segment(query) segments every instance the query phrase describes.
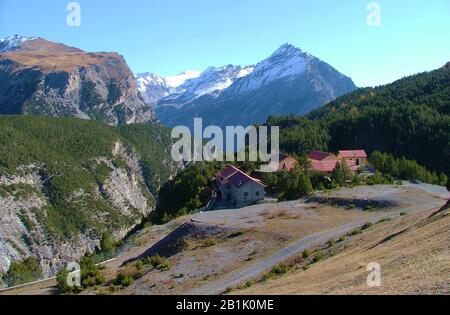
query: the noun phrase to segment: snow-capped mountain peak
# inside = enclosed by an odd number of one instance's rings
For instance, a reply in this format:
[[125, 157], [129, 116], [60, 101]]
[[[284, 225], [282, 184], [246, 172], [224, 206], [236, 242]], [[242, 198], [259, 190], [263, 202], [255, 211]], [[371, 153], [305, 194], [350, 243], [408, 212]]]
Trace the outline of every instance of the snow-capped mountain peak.
[[300, 49], [290, 44], [283, 44], [280, 48], [275, 51], [270, 57], [257, 64], [252, 73], [237, 82], [235, 87], [233, 86], [235, 93], [244, 94], [262, 87], [272, 82], [282, 78], [301, 75], [306, 70], [308, 66], [315, 58], [304, 52]]
[[272, 54], [271, 56], [284, 55], [290, 55], [298, 53], [303, 53], [301, 49], [289, 43], [285, 43]]
[[[344, 76], [327, 64], [322, 62], [317, 58], [305, 52], [293, 45], [286, 43], [280, 47], [266, 59], [253, 66], [244, 67], [232, 65], [227, 65], [220, 67], [209, 67], [202, 72], [188, 71], [174, 77], [145, 76], [138, 79], [139, 89], [148, 103], [154, 105], [161, 121], [169, 125], [173, 124], [177, 117], [181, 119], [182, 113], [191, 111], [193, 116], [200, 115], [200, 107], [205, 106], [205, 113], [209, 107], [236, 101], [243, 104], [266, 104], [266, 108], [271, 108], [271, 114], [284, 113], [291, 104], [287, 101], [283, 104], [283, 100], [291, 99], [296, 102], [301, 100], [299, 109], [293, 108], [289, 110], [303, 114], [343, 94], [356, 88], [351, 80]], [[255, 112], [264, 113], [262, 109], [255, 105]], [[306, 93], [312, 93], [312, 101], [307, 100]], [[325, 96], [314, 94], [316, 90], [323, 92]], [[286, 105], [286, 109], [278, 108], [279, 104]], [[248, 116], [255, 114], [249, 110]], [[303, 95], [305, 100], [299, 98]], [[243, 118], [242, 121], [249, 122]]]
[[19, 48], [23, 43], [27, 41], [36, 39], [36, 37], [31, 37], [16, 35], [1, 39], [0, 40], [0, 53], [11, 51], [13, 51]]

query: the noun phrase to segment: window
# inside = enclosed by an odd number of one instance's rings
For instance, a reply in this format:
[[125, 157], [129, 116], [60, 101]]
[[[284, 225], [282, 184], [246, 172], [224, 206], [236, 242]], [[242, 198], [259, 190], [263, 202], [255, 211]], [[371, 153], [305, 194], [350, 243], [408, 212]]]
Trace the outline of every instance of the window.
[[260, 196], [260, 192], [256, 192], [255, 196], [256, 194], [256, 197], [258, 197]]
[[248, 197], [249, 193], [248, 192], [244, 192], [244, 197]]

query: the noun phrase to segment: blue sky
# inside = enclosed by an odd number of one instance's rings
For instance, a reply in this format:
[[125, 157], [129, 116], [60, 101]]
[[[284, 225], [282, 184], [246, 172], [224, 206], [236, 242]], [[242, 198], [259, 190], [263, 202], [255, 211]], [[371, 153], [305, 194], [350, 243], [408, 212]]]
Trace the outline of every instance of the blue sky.
[[116, 51], [123, 55], [134, 72], [150, 71], [163, 75], [173, 75], [185, 70], [202, 70], [211, 65], [237, 64], [244, 65], [253, 64], [267, 57], [283, 43], [288, 42], [295, 45], [327, 62], [353, 79], [358, 86], [369, 86], [388, 83], [404, 76], [440, 67], [450, 59], [450, 0], [386, 0], [378, 1], [381, 6], [381, 27], [369, 27], [366, 21], [368, 13], [366, 5], [374, 0], [79, 0], [81, 7], [81, 27], [69, 28], [66, 23], [66, 5], [71, 1], [61, 0], [0, 0], [0, 38], [15, 34], [37, 36], [75, 46], [88, 51]]

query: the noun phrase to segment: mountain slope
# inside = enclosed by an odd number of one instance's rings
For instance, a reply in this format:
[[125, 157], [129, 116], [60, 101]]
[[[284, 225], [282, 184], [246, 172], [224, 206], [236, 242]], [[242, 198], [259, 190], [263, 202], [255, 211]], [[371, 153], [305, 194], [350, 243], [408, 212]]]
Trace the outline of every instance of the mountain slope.
[[17, 36], [0, 41], [0, 114], [21, 114], [42, 115], [64, 117], [79, 117], [85, 119], [94, 119], [114, 125], [154, 121], [154, 114], [150, 107], [145, 103], [136, 87], [134, 78], [123, 57], [115, 53], [88, 53], [81, 50], [45, 40], [41, 38], [26, 38]]
[[[450, 288], [448, 284], [450, 235], [448, 231], [450, 227], [450, 214], [447, 204], [440, 211], [432, 210], [424, 210], [393, 220], [379, 223], [367, 231], [349, 240], [344, 240], [345, 245], [333, 244], [334, 256], [310, 265], [308, 270], [302, 270], [302, 265], [292, 271], [273, 280], [259, 283], [251, 288], [234, 292], [235, 295], [253, 295], [257, 296], [274, 294], [281, 295], [327, 294], [348, 295], [397, 295], [401, 294], [410, 295], [427, 295], [450, 294]], [[367, 285], [367, 280], [371, 272], [366, 270], [370, 262], [376, 262], [381, 265], [381, 287], [371, 287]]]
[[176, 170], [170, 156], [171, 141], [169, 131], [159, 126], [137, 124], [113, 128], [105, 124], [75, 119], [22, 116], [0, 116], [0, 216], [0, 273], [5, 272], [12, 261], [19, 261], [31, 256], [36, 257], [46, 275], [52, 275], [65, 263], [78, 260], [81, 256], [99, 246], [103, 234], [107, 233], [117, 240], [123, 237], [154, 210], [156, 197], [160, 187]]
[[222, 67], [210, 67], [202, 72], [190, 71], [184, 72], [176, 76], [168, 77], [162, 77], [151, 73], [137, 74], [136, 78], [138, 82], [138, 88], [147, 102], [157, 107], [169, 105], [178, 107], [199, 97], [206, 94], [218, 93], [233, 84], [237, 79], [247, 75], [253, 71], [253, 66], [243, 68], [239, 66], [227, 65]]
[[329, 65], [291, 45], [285, 44], [268, 58], [253, 67], [247, 67], [242, 76], [233, 77], [233, 80], [229, 80], [225, 88], [215, 93], [204, 93], [199, 96], [187, 98], [179, 98], [170, 101], [160, 100], [156, 107], [156, 112], [159, 120], [164, 124], [169, 126], [182, 125], [191, 125], [194, 117], [203, 117], [205, 124], [213, 124], [221, 126], [230, 125], [246, 125], [264, 122], [271, 115], [280, 115], [291, 114], [304, 115], [346, 93], [357, 89], [351, 79], [341, 74]]
[[293, 117], [271, 118], [269, 124], [282, 126], [281, 145], [282, 149], [288, 152], [295, 152], [301, 155], [310, 150], [327, 150], [335, 151], [345, 149], [354, 149], [363, 148], [369, 153], [377, 150], [412, 159], [432, 170], [450, 175], [450, 106], [450, 68], [444, 67], [434, 71], [419, 74], [402, 79], [390, 84], [374, 88], [364, 88], [341, 97], [320, 109], [309, 114], [307, 118]]

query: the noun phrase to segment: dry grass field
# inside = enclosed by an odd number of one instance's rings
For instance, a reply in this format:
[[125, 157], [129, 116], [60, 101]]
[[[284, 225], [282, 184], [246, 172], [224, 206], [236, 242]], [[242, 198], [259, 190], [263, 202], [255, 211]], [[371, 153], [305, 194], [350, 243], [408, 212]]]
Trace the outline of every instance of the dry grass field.
[[[237, 294], [268, 295], [327, 294], [450, 294], [450, 212], [448, 208], [438, 213], [432, 210], [400, 217], [392, 221], [379, 224], [349, 242], [344, 250], [335, 256], [311, 266], [307, 271], [300, 270], [294, 271], [274, 280], [258, 284], [246, 290], [233, 292]], [[381, 287], [371, 287], [367, 286], [367, 278], [369, 274], [366, 267], [370, 262], [375, 262], [381, 265]]]

